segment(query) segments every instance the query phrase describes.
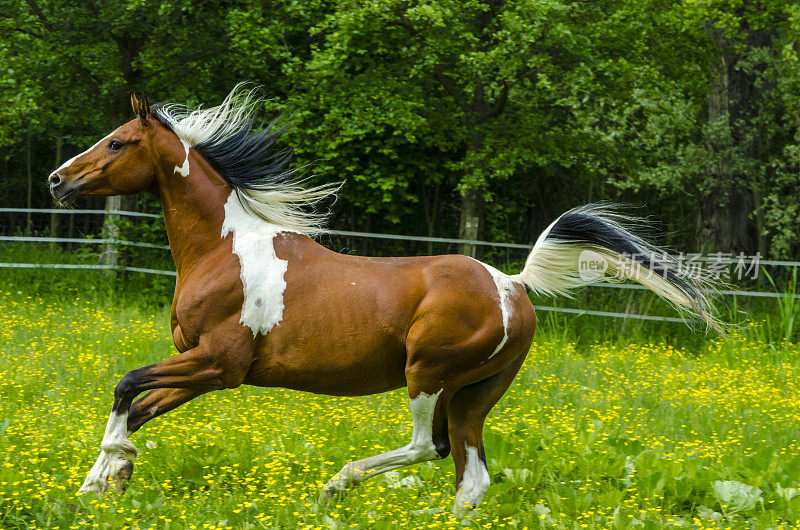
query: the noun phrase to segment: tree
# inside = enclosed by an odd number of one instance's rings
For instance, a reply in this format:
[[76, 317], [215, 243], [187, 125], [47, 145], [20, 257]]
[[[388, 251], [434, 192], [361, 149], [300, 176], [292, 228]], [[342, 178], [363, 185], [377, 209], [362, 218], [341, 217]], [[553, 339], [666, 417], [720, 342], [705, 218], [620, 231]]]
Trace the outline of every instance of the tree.
[[[22, 123], [30, 138], [45, 137], [28, 149], [35, 149], [37, 143], [55, 151], [63, 150], [67, 156], [81, 151], [130, 117], [130, 92], [147, 91], [156, 96], [170, 92], [184, 95], [178, 88], [182, 85], [196, 98], [206, 94], [192, 83], [214, 90], [213, 78], [220, 70], [213, 61], [224, 62], [225, 25], [219, 22], [224, 15], [215, 3], [178, 3], [153, 1], [93, 2], [78, 3], [62, 1], [41, 3], [37, 0], [25, 0], [23, 4], [3, 0], [0, 4], [0, 32], [3, 38], [2, 61], [10, 75], [0, 87], [4, 101], [18, 101], [5, 112], [14, 114], [14, 123]], [[49, 155], [27, 174], [45, 174], [53, 168]], [[0, 129], [0, 143], [16, 144], [13, 129]], [[123, 207], [134, 208], [136, 198], [125, 198]], [[109, 198], [108, 207], [119, 208], [119, 199]], [[44, 186], [38, 186], [41, 196], [45, 193]]]

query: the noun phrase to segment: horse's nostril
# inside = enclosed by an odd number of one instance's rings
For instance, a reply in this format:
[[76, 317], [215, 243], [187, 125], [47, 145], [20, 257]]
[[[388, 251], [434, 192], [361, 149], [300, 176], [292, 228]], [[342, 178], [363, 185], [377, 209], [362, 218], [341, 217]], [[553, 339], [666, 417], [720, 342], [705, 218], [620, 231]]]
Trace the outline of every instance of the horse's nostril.
[[61, 176], [56, 173], [54, 173], [49, 176], [49, 181], [51, 189], [52, 188], [59, 186], [61, 184], [62, 180]]

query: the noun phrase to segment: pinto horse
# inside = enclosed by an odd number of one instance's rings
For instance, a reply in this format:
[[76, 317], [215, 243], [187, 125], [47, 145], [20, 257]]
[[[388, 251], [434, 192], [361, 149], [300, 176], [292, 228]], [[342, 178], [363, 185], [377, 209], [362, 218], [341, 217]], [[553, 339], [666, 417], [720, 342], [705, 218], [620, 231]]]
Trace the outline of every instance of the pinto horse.
[[[138, 452], [128, 438], [148, 421], [204, 393], [245, 384], [286, 388], [331, 395], [368, 395], [407, 386], [413, 426], [410, 442], [404, 447], [346, 464], [323, 488], [323, 497], [342, 493], [370, 477], [400, 467], [453, 455], [456, 472], [455, 514], [478, 506], [490, 484], [482, 437], [484, 420], [519, 372], [533, 339], [536, 318], [527, 292], [556, 296], [600, 279], [633, 279], [701, 319], [711, 328], [719, 327], [707, 298], [708, 285], [689, 276], [672, 258], [626, 228], [628, 219], [601, 205], [578, 207], [560, 216], [540, 235], [520, 274], [510, 275], [464, 255], [384, 258], [343, 255], [326, 249], [309, 237], [323, 232], [323, 217], [309, 207], [334, 194], [339, 185], [305, 187], [288, 166], [292, 152], [273, 148], [280, 133], [275, 127], [253, 128], [258, 101], [251, 92], [236, 87], [218, 107], [194, 110], [175, 105], [153, 106], [132, 96], [134, 118], [55, 170], [48, 178], [52, 195], [62, 203], [79, 196], [106, 196], [151, 192], [160, 200], [177, 276], [171, 311], [172, 336], [179, 355], [128, 372], [117, 385], [99, 456], [79, 491], [103, 492], [110, 486], [124, 492]], [[578, 263], [588, 253], [604, 262], [605, 276], [586, 278]]]

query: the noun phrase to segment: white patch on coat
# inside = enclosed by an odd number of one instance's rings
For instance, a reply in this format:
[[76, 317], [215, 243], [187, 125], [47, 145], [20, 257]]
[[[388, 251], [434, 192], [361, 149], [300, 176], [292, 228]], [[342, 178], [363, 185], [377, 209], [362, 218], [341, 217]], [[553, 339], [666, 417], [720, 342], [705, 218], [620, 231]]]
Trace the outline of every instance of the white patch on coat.
[[409, 402], [413, 423], [411, 442], [405, 446], [385, 453], [346, 464], [323, 488], [323, 495], [348, 489], [373, 476], [405, 466], [439, 458], [432, 436], [433, 423], [435, 407], [442, 390], [433, 395], [422, 392]]
[[508, 327], [511, 314], [510, 291], [513, 287], [514, 283], [508, 276], [495, 268], [482, 262], [478, 262], [490, 273], [496, 285], [498, 292], [504, 332], [503, 338], [494, 351], [487, 360], [500, 352], [505, 345], [508, 339]]
[[112, 136], [116, 130], [106, 136], [84, 151], [74, 156], [65, 162], [55, 170], [51, 174], [59, 173], [58, 172], [71, 166], [74, 161], [78, 158], [90, 152], [96, 147]]
[[251, 329], [254, 337], [259, 333], [266, 334], [282, 320], [284, 307], [283, 295], [286, 288], [284, 276], [288, 266], [288, 262], [277, 257], [273, 240], [279, 233], [292, 231], [270, 223], [249, 213], [243, 206], [234, 190], [224, 205], [225, 217], [222, 227], [221, 237], [225, 237], [230, 233], [233, 237], [233, 252], [239, 257], [244, 296], [240, 322]]
[[116, 449], [121, 444], [125, 443], [128, 438], [127, 423], [128, 413], [119, 413], [111, 411], [106, 427], [103, 440], [101, 446], [105, 451], [106, 446], [112, 449]]
[[412, 438], [410, 444], [405, 447], [413, 448], [411, 450], [428, 459], [436, 458], [438, 455], [432, 437], [432, 432], [435, 407], [439, 397], [443, 389], [435, 394], [431, 395], [421, 392], [414, 398], [409, 400], [409, 407], [411, 412], [413, 424], [412, 431]]
[[175, 166], [174, 173], [178, 173], [184, 177], [188, 176], [190, 171], [189, 156], [190, 145], [185, 139], [179, 138], [185, 150], [185, 158], [184, 162], [182, 166]]
[[484, 463], [479, 456], [477, 448], [466, 446], [466, 462], [463, 476], [456, 495], [454, 506], [454, 514], [461, 515], [467, 510], [476, 508], [480, 503], [491, 483], [489, 474]]

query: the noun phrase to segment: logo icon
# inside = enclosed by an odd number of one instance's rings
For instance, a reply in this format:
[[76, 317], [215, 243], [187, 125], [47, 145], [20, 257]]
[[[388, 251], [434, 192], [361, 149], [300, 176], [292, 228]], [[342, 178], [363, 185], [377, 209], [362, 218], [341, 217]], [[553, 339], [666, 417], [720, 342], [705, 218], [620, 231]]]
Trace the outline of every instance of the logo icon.
[[590, 250], [583, 250], [578, 257], [578, 271], [580, 279], [589, 283], [601, 281], [607, 272], [609, 264], [606, 258], [600, 253]]

